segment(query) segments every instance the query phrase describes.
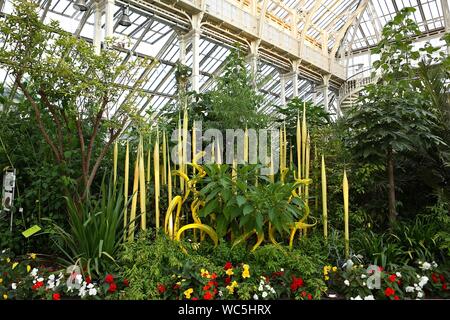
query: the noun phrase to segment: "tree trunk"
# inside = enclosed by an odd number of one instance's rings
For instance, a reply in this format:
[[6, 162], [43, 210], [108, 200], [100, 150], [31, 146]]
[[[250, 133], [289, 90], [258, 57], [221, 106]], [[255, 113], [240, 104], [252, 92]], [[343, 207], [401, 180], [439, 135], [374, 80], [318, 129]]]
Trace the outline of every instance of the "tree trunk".
[[389, 205], [388, 208], [389, 216], [389, 220], [391, 224], [396, 221], [397, 214], [396, 211], [396, 200], [395, 190], [394, 167], [394, 158], [392, 148], [388, 148], [387, 158], [387, 162], [388, 184], [388, 201]]

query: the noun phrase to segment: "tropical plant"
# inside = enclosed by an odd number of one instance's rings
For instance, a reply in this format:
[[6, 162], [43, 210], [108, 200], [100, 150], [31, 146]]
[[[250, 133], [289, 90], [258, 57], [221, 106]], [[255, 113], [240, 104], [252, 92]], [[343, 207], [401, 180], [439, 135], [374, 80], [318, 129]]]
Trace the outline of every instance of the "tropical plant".
[[125, 206], [122, 188], [121, 184], [113, 184], [111, 178], [109, 185], [103, 180], [98, 198], [88, 198], [86, 202], [80, 203], [75, 202], [71, 197], [66, 197], [69, 217], [69, 222], [70, 228], [66, 230], [55, 224], [50, 231], [57, 246], [65, 257], [66, 264], [73, 264], [80, 265], [84, 271], [90, 275], [95, 272], [96, 276], [108, 270], [116, 263], [116, 257], [118, 253], [124, 233], [124, 227], [122, 218]]
[[[100, 167], [112, 144], [131, 122], [140, 123], [140, 112], [134, 103], [136, 97], [142, 94], [141, 88], [147, 77], [133, 78], [136, 70], [148, 70], [153, 65], [146, 59], [137, 59], [133, 62], [123, 62], [118, 51], [113, 49], [114, 39], [107, 40], [104, 49], [97, 56], [92, 45], [69, 32], [64, 31], [56, 21], [45, 24], [38, 13], [38, 4], [29, 1], [17, 0], [14, 3], [14, 13], [6, 16], [0, 23], [0, 40], [3, 44], [0, 50], [0, 65], [8, 69], [13, 82], [10, 86], [11, 101], [15, 96], [16, 90], [23, 93], [28, 109], [28, 116], [35, 118], [36, 127], [49, 147], [55, 164], [62, 166], [73, 163], [77, 164], [80, 172], [66, 172], [76, 183], [82, 197], [86, 197]], [[128, 80], [133, 84], [131, 89], [116, 81], [118, 78]], [[15, 112], [6, 104], [5, 111]], [[123, 93], [127, 95], [126, 99], [120, 100]]]
[[406, 152], [411, 151], [425, 152], [432, 147], [444, 142], [433, 133], [432, 129], [436, 124], [436, 118], [427, 108], [423, 95], [414, 89], [414, 70], [411, 63], [418, 59], [420, 55], [418, 51], [413, 50], [411, 36], [417, 34], [419, 29], [416, 23], [408, 16], [415, 10], [411, 8], [405, 8], [390, 22], [383, 28], [383, 38], [373, 52], [380, 54], [380, 59], [373, 64], [375, 71], [380, 74], [381, 80], [376, 84], [367, 85], [358, 105], [349, 114], [347, 120], [349, 132], [348, 144], [356, 156], [379, 164], [386, 162], [388, 189], [388, 218], [393, 223], [397, 218], [395, 183], [395, 159]]
[[[260, 235], [264, 233], [264, 227], [270, 225], [281, 234], [286, 234], [302, 213], [304, 206], [303, 201], [297, 197], [292, 197], [292, 193], [299, 185], [295, 183], [283, 183], [279, 182], [269, 183], [265, 182], [266, 177], [256, 175], [259, 166], [251, 165], [239, 166], [235, 175], [231, 173], [234, 168], [225, 165], [204, 165], [206, 176], [202, 181], [203, 185], [199, 192], [200, 198], [204, 202], [204, 206], [199, 212], [199, 217], [209, 217], [214, 214], [214, 225], [219, 237], [224, 237], [230, 229], [234, 236], [244, 235], [254, 230]], [[255, 178], [260, 179], [257, 186], [250, 184]]]

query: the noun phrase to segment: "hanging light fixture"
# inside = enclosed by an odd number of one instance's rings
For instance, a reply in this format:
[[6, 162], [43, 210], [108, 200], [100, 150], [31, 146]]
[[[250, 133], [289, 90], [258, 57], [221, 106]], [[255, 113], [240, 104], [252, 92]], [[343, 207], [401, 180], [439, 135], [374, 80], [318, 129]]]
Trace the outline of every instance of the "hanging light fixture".
[[88, 6], [87, 5], [86, 0], [76, 0], [74, 4], [74, 8], [78, 10], [84, 12], [82, 11], [86, 11], [88, 10]]
[[118, 22], [119, 25], [127, 27], [131, 26], [130, 13], [129, 5], [127, 5], [127, 6], [123, 8], [122, 13]]

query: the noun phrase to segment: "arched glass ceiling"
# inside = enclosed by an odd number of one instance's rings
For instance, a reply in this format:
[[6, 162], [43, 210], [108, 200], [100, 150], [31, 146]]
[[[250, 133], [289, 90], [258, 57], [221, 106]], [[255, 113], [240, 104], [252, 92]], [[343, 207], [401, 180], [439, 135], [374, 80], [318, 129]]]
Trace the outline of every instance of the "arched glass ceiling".
[[[226, 0], [260, 16], [265, 11], [264, 22], [297, 37], [307, 45], [322, 48], [322, 41], [327, 53], [337, 46], [342, 57], [350, 55], [354, 61], [354, 56], [364, 54], [369, 57], [368, 50], [377, 43], [383, 25], [405, 6], [411, 6], [417, 9], [413, 17], [419, 25], [425, 39], [438, 35], [444, 31], [443, 0], [255, 0]], [[130, 18], [132, 23], [128, 28], [117, 24], [123, 6], [128, 0], [117, 0], [114, 9], [114, 34], [122, 39], [122, 59], [137, 59], [147, 56], [156, 57], [161, 63], [151, 71], [149, 82], [144, 86], [148, 95], [141, 100], [136, 102], [157, 114], [159, 108], [172, 100], [176, 92], [175, 81], [175, 64], [180, 59], [179, 34], [189, 32], [190, 25], [189, 18], [166, 16], [133, 7]], [[90, 41], [94, 32], [93, 0], [88, 0], [89, 11], [81, 12], [74, 9], [72, 0], [37, 0], [40, 6], [42, 15], [45, 21], [58, 20], [65, 29]], [[212, 89], [215, 84], [214, 80], [221, 72], [232, 42], [225, 42], [218, 37], [213, 37], [203, 33], [200, 42], [200, 91]], [[258, 81], [263, 84], [260, 90], [268, 98], [261, 112], [272, 112], [274, 104], [281, 104], [280, 67], [270, 57], [270, 52], [263, 51], [260, 55]], [[305, 99], [312, 99], [319, 103], [323, 100], [322, 90], [316, 89], [322, 79], [305, 74], [299, 74], [299, 96]], [[287, 100], [293, 96], [293, 81], [287, 78], [285, 92]], [[2, 12], [11, 13], [12, 9], [11, 0], [0, 0]], [[186, 51], [186, 65], [192, 65], [192, 47], [188, 44]], [[331, 104], [336, 104], [335, 88], [329, 92]], [[185, 0], [197, 3], [208, 3], [208, 0], [197, 1]], [[174, 1], [162, 0], [161, 2], [173, 5]], [[135, 0], [144, 3], [160, 2], [154, 1]], [[370, 60], [366, 56], [364, 64], [370, 65]], [[3, 70], [3, 76], [6, 82], [8, 77]], [[363, 9], [358, 15], [358, 9]]]

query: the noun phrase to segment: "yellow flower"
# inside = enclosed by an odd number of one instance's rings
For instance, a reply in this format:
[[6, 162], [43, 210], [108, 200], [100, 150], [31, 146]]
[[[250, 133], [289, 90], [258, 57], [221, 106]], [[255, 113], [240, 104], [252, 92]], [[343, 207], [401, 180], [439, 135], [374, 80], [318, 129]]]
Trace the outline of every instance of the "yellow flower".
[[190, 288], [186, 290], [185, 289], [184, 294], [187, 299], [190, 299], [191, 297], [191, 295], [193, 292], [194, 291], [193, 288]]
[[238, 285], [237, 281], [233, 281], [231, 285], [233, 288], [238, 286]]
[[11, 258], [8, 258], [6, 260], [8, 264], [11, 260], [9, 259]]
[[226, 274], [229, 276], [233, 275], [234, 273], [232, 269], [231, 268], [227, 270], [226, 269]]
[[204, 277], [209, 278], [211, 277], [208, 271], [208, 270], [202, 268], [200, 271], [201, 272], [201, 276]]
[[242, 273], [242, 277], [245, 278], [249, 278], [250, 276], [249, 269], [249, 265], [245, 264], [243, 266], [244, 271]]
[[36, 260], [36, 254], [35, 253], [31, 253], [30, 256], [30, 258], [34, 260], [35, 258]]
[[337, 271], [337, 267], [335, 266], [333, 266], [332, 271], [335, 272]]
[[15, 268], [18, 264], [18, 262], [14, 262], [12, 266], [12, 269], [16, 269]]
[[181, 282], [177, 282], [176, 285], [181, 285]]
[[324, 275], [327, 275], [331, 269], [331, 266], [325, 266], [324, 265], [323, 270]]
[[27, 269], [28, 274], [31, 270], [31, 267], [32, 266], [28, 265], [27, 265], [26, 269], [27, 267]]
[[4, 281], [2, 280], [4, 279], [0, 278], [0, 284]]
[[325, 276], [324, 278], [325, 280], [329, 280], [329, 276]]
[[234, 292], [234, 287], [230, 285], [225, 288], [228, 290], [229, 294], [233, 294]]
[[4, 300], [8, 299], [8, 298], [7, 294], [4, 294], [3, 297]]

